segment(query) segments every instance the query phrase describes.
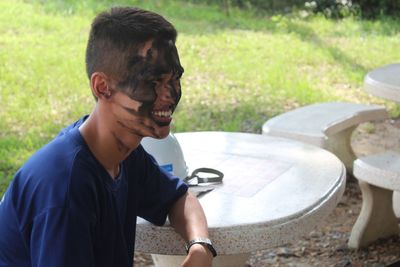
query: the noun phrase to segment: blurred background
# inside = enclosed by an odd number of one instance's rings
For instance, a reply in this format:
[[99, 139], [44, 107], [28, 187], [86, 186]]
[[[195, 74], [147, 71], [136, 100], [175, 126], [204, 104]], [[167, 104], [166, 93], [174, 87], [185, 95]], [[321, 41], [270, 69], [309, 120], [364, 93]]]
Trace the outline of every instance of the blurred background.
[[312, 103], [338, 100], [386, 105], [394, 119], [400, 115], [400, 107], [392, 102], [370, 96], [362, 90], [364, 76], [372, 69], [390, 63], [400, 62], [400, 19], [395, 15], [400, 13], [400, 0], [325, 0], [315, 1], [293, 0], [213, 0], [172, 1], [152, 0], [145, 1], [45, 0], [0, 0], [0, 197], [2, 196], [14, 173], [31, 154], [55, 136], [59, 130], [92, 110], [94, 103], [85, 72], [84, 55], [91, 21], [97, 13], [112, 6], [121, 5], [137, 6], [160, 13], [175, 25], [179, 33], [177, 44], [185, 71], [182, 82], [183, 96], [179, 107], [174, 117], [173, 132], [209, 130], [234, 131], [259, 133], [262, 125], [268, 118], [297, 107]]

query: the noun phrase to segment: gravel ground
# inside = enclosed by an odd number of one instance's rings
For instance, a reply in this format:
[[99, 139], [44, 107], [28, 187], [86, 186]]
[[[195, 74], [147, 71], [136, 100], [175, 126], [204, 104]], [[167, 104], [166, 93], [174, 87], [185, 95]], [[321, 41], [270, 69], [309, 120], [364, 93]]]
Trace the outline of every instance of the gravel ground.
[[[362, 201], [361, 194], [357, 182], [347, 182], [345, 193], [342, 200], [320, 228], [313, 231], [302, 238], [290, 244], [271, 249], [254, 252], [247, 263], [246, 267], [271, 266], [305, 267], [318, 266], [329, 266], [346, 267], [350, 266], [359, 267], [383, 267], [400, 260], [400, 236], [395, 236], [383, 240], [379, 240], [365, 249], [355, 250], [351, 250], [347, 247], [347, 243], [351, 229], [360, 211]], [[355, 153], [360, 156], [381, 152], [387, 150], [392, 150], [400, 152], [400, 120], [390, 120], [381, 122], [364, 124], [357, 128], [353, 137], [352, 143]], [[150, 256], [142, 253], [135, 253], [135, 266], [142, 267], [154, 266]]]

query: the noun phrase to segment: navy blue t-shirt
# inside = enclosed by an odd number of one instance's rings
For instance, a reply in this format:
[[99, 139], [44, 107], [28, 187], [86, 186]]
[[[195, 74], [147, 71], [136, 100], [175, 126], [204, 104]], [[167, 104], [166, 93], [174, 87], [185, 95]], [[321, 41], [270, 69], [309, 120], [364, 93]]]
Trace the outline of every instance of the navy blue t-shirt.
[[171, 205], [187, 191], [187, 186], [179, 179], [170, 175], [160, 168], [152, 157], [140, 146], [125, 160], [121, 164], [120, 173], [117, 179], [112, 179], [102, 165], [97, 161], [88, 148], [78, 129], [85, 117], [62, 131], [56, 138], [35, 153], [18, 171], [0, 203], [0, 266], [24, 267], [29, 266], [46, 266], [53, 267], [72, 266], [77, 267], [102, 266], [109, 267], [132, 267], [135, 237], [136, 215], [158, 225], [164, 224]]

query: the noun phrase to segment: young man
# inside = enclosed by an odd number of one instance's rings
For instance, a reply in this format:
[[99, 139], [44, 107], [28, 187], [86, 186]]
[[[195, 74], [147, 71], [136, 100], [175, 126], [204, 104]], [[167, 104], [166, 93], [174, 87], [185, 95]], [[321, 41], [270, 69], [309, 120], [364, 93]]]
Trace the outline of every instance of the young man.
[[[155, 161], [140, 145], [141, 139], [146, 136], [162, 139], [168, 135], [173, 112], [181, 96], [180, 78], [183, 72], [175, 45], [176, 31], [170, 23], [157, 14], [135, 8], [119, 7], [100, 14], [93, 21], [86, 53], [86, 66], [92, 92], [96, 100], [95, 108], [90, 115], [82, 118], [62, 131], [56, 138], [33, 155], [18, 171], [0, 203], [0, 266], [22, 267], [27, 266], [80, 266], [131, 267], [133, 262], [136, 216], [140, 216], [157, 225], [163, 225], [168, 214], [172, 227], [187, 241], [208, 237], [206, 218], [198, 200], [187, 192], [187, 186], [179, 179], [168, 174], [158, 167]], [[201, 242], [194, 242], [183, 264], [193, 266], [211, 266], [213, 256], [208, 246]]]

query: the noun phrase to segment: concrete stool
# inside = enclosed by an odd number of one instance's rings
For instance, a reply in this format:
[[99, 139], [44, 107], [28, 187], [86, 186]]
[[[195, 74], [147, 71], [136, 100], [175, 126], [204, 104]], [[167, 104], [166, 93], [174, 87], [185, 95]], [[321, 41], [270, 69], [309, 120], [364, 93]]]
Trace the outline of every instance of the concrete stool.
[[382, 106], [357, 104], [353, 103], [337, 102], [330, 102], [326, 103], [322, 103], [305, 106], [282, 114], [272, 118], [265, 123], [262, 128], [262, 133], [267, 135], [285, 137], [312, 144], [330, 151], [338, 157], [344, 164], [348, 172], [352, 174], [353, 162], [356, 158], [351, 146], [351, 135], [355, 128], [361, 123], [378, 120], [382, 120], [388, 118], [388, 111]]
[[354, 175], [359, 181], [363, 199], [362, 208], [359, 216], [353, 228], [349, 239], [348, 246], [356, 249], [366, 246], [380, 238], [383, 238], [399, 234], [399, 225], [393, 209], [393, 190], [400, 191], [400, 154], [391, 151], [380, 154], [372, 155], [358, 159], [354, 163]]

